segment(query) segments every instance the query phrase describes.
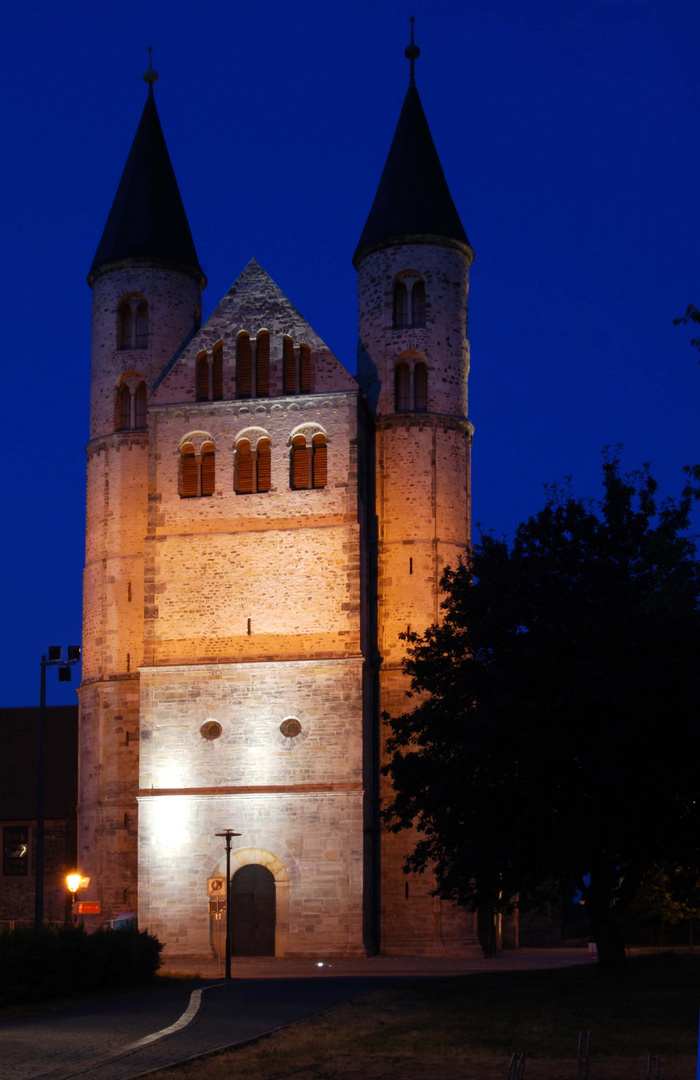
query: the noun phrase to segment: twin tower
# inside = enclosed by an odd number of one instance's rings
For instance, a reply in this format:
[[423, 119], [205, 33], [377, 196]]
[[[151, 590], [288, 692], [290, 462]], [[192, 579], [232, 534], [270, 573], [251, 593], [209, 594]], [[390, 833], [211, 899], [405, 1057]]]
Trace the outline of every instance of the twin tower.
[[402, 873], [412, 837], [384, 831], [379, 813], [390, 794], [384, 787], [381, 712], [406, 710], [402, 631], [423, 629], [440, 618], [439, 582], [445, 566], [455, 565], [469, 542], [471, 426], [467, 418], [467, 294], [472, 251], [448, 189], [413, 79], [414, 47], [409, 86], [378, 190], [354, 256], [359, 279], [358, 378], [352, 377], [256, 261], [252, 259], [202, 326], [202, 273], [160, 125], [150, 70], [148, 97], [88, 279], [93, 293], [92, 368], [80, 729], [79, 865], [101, 902], [100, 922], [128, 911], [166, 944], [168, 956], [208, 957], [224, 947], [220, 922], [210, 910], [210, 897], [224, 888], [223, 829], [234, 829], [231, 892], [234, 955], [357, 956], [371, 954], [478, 955], [475, 916], [433, 898], [431, 878]]

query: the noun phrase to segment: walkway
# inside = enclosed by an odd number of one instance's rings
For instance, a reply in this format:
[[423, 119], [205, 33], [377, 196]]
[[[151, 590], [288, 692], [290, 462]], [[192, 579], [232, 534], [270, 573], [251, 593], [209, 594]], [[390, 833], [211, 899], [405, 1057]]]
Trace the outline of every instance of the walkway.
[[323, 963], [306, 960], [251, 959], [234, 961], [230, 984], [200, 970], [208, 978], [202, 983], [193, 982], [116, 997], [67, 1010], [4, 1023], [0, 1027], [0, 1080], [66, 1080], [73, 1076], [86, 1080], [130, 1080], [145, 1073], [252, 1039], [321, 1012], [394, 979], [465, 974], [494, 970], [531, 970], [591, 962], [585, 949], [550, 949], [509, 953], [496, 960], [447, 961], [419, 958], [384, 957]]

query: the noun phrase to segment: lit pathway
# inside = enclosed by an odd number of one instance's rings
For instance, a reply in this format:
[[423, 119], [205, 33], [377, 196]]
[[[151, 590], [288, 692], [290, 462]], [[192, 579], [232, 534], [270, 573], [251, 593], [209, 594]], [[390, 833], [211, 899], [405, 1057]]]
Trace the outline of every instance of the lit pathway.
[[[144, 1073], [243, 1042], [321, 1012], [376, 987], [381, 980], [558, 967], [591, 962], [583, 949], [524, 950], [493, 960], [454, 961], [383, 957], [361, 960], [333, 961], [321, 967], [309, 960], [236, 960], [230, 985], [216, 978], [214, 965], [211, 972], [198, 969], [208, 981], [193, 992], [193, 983], [111, 998], [60, 1012], [0, 1024], [0, 1080], [64, 1080], [77, 1075], [83, 1080], [129, 1080]], [[172, 969], [183, 970], [183, 965], [174, 964]]]

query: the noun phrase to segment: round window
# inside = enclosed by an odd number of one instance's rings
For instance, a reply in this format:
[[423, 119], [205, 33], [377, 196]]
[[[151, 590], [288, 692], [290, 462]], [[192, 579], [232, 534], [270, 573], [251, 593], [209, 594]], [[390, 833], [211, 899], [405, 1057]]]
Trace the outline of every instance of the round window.
[[303, 727], [297, 718], [287, 718], [282, 723], [279, 729], [282, 735], [288, 738], [292, 738], [300, 734]]
[[203, 738], [209, 741], [219, 738], [222, 732], [222, 727], [220, 723], [214, 720], [207, 720], [200, 726], [200, 733]]

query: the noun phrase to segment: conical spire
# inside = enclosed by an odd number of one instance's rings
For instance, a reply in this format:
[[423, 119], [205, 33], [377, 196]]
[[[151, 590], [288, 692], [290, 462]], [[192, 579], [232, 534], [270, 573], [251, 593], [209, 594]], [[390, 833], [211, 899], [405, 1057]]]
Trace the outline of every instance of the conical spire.
[[163, 260], [193, 270], [203, 278], [186, 215], [164, 138], [153, 95], [153, 83], [158, 76], [150, 68], [144, 77], [149, 84], [149, 91], [138, 128], [88, 277], [90, 284], [101, 265], [119, 260], [130, 259]]
[[411, 63], [411, 79], [376, 195], [353, 259], [355, 265], [368, 250], [393, 242], [405, 242], [418, 237], [444, 238], [469, 246], [468, 240], [449, 190], [414, 81], [414, 63], [419, 51], [413, 43], [405, 52]]

